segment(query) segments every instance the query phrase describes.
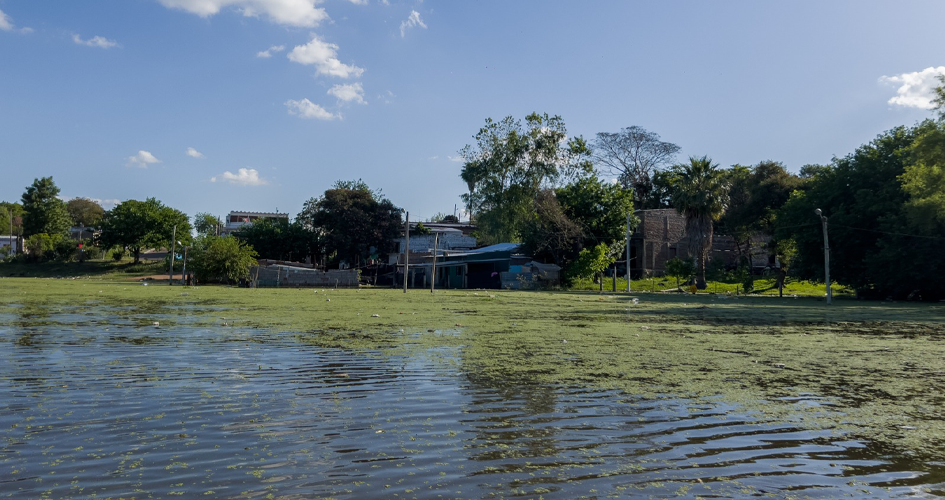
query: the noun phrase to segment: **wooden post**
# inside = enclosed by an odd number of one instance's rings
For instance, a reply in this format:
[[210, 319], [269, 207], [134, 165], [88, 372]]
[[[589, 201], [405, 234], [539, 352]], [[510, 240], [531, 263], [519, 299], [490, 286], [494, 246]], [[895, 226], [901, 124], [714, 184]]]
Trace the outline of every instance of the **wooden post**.
[[616, 292], [616, 283], [617, 271], [616, 266], [615, 264], [613, 268], [612, 285], [612, 292]]
[[431, 277], [431, 293], [434, 293], [435, 288], [436, 270], [437, 247], [438, 245], [438, 233], [434, 233], [434, 242], [433, 257]]
[[404, 287], [403, 289], [404, 293], [407, 293], [407, 278], [409, 262], [409, 212], [405, 211], [405, 237], [404, 260]]

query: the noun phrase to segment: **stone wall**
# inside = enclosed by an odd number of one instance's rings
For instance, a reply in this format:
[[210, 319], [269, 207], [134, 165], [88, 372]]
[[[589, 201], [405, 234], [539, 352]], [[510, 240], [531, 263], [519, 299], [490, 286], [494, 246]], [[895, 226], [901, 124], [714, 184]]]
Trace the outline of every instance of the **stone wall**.
[[324, 270], [282, 265], [269, 265], [251, 269], [250, 275], [259, 287], [286, 287], [290, 288], [311, 287], [359, 287], [359, 270]]

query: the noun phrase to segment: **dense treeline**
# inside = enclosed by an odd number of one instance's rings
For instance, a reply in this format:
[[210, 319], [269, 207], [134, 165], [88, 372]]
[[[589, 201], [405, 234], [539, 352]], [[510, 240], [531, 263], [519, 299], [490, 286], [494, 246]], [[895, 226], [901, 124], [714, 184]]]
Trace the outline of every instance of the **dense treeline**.
[[[461, 153], [464, 163], [460, 175], [469, 188], [462, 196], [481, 243], [519, 242], [532, 257], [563, 266], [567, 279], [598, 275], [624, 252], [626, 224], [635, 209], [674, 208], [685, 218], [692, 262], [672, 262], [672, 276], [691, 277], [700, 288], [705, 286], [713, 235], [722, 232], [735, 240], [746, 288], [750, 288], [752, 248], [762, 245], [780, 261], [779, 280], [787, 273], [800, 278], [819, 279], [824, 275], [823, 220], [829, 228], [832, 278], [867, 297], [937, 300], [945, 297], [945, 255], [940, 249], [945, 240], [945, 76], [934, 100], [939, 119], [891, 129], [853, 152], [826, 165], [804, 165], [796, 175], [777, 161], [763, 161], [753, 166], [734, 165], [724, 170], [706, 156], [675, 162], [679, 147], [638, 126], [598, 134], [590, 144], [581, 137], [569, 137], [562, 117], [533, 113], [522, 122], [512, 117], [487, 121]], [[181, 245], [193, 250], [194, 268], [204, 279], [234, 280], [244, 275], [253, 257], [322, 262], [329, 266], [362, 264], [394, 250], [394, 240], [403, 234], [403, 210], [362, 181], [339, 181], [320, 196], [309, 199], [294, 220], [264, 219], [241, 229], [232, 240], [220, 236], [221, 221], [206, 213], [196, 214], [193, 230], [187, 215], [152, 198], [144, 201], [128, 200], [107, 211], [92, 200], [80, 198], [63, 202], [51, 177], [37, 179], [25, 190], [20, 203], [0, 203], [1, 233], [23, 236], [30, 260], [82, 258], [68, 234], [70, 227], [102, 229], [95, 242], [120, 259], [128, 249], [137, 262], [141, 249]]]

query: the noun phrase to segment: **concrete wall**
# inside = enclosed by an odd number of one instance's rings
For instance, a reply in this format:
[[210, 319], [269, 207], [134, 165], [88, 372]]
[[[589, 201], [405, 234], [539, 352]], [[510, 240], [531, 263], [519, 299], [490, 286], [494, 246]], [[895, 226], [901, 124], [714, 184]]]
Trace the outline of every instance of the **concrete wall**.
[[271, 265], [252, 269], [249, 275], [255, 279], [258, 287], [287, 287], [291, 288], [302, 287], [359, 287], [359, 274], [357, 270], [330, 270], [324, 271], [316, 269], [279, 265]]

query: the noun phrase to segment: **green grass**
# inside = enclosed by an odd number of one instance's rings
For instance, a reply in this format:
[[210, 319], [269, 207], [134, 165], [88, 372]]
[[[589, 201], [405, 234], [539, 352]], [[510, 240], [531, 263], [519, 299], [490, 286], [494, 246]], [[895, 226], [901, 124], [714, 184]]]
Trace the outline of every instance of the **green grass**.
[[168, 272], [163, 261], [144, 261], [134, 264], [130, 258], [120, 261], [94, 259], [83, 262], [55, 262], [33, 263], [11, 262], [0, 263], [0, 277], [34, 277], [45, 278], [68, 277], [93, 277], [122, 280]]
[[[672, 293], [682, 290], [688, 293], [688, 287], [681, 285], [678, 289], [675, 278], [665, 277], [635, 280], [631, 281], [631, 291], [640, 291]], [[783, 292], [784, 296], [815, 297], [825, 297], [826, 289], [825, 284], [803, 280], [790, 279], [786, 281]], [[706, 290], [696, 291], [700, 294], [746, 295], [740, 283], [733, 281], [708, 281]], [[766, 295], [779, 296], [775, 278], [771, 277], [757, 277], [754, 282], [754, 289], [747, 295]], [[570, 289], [574, 291], [599, 291], [601, 285], [590, 279], [584, 279], [577, 282]], [[850, 297], [855, 296], [853, 290], [838, 284], [832, 284], [832, 293], [833, 297]], [[603, 279], [603, 292], [609, 292], [613, 291], [613, 280], [610, 276]], [[617, 277], [616, 286], [617, 291], [625, 291], [627, 283], [625, 278]]]
[[[12, 328], [28, 332], [38, 323], [67, 321], [69, 311], [101, 311], [101, 318], [116, 314], [130, 317], [147, 329], [156, 318], [164, 329], [178, 322], [214, 329], [237, 340], [265, 342], [276, 331], [281, 339], [325, 347], [419, 356], [440, 352], [455, 353], [437, 358], [467, 375], [509, 383], [563, 385], [621, 390], [632, 396], [657, 398], [669, 395], [730, 402], [765, 421], [790, 422], [804, 428], [828, 429], [906, 449], [919, 456], [932, 457], [945, 452], [945, 418], [941, 417], [942, 394], [936, 389], [945, 385], [945, 304], [869, 302], [840, 298], [828, 306], [821, 298], [633, 293], [490, 291], [447, 290], [443, 291], [384, 289], [244, 289], [212, 286], [186, 287], [118, 281], [108, 274], [106, 278], [56, 279], [0, 278], [0, 317]], [[825, 405], [797, 405], [792, 399], [814, 397]]]

